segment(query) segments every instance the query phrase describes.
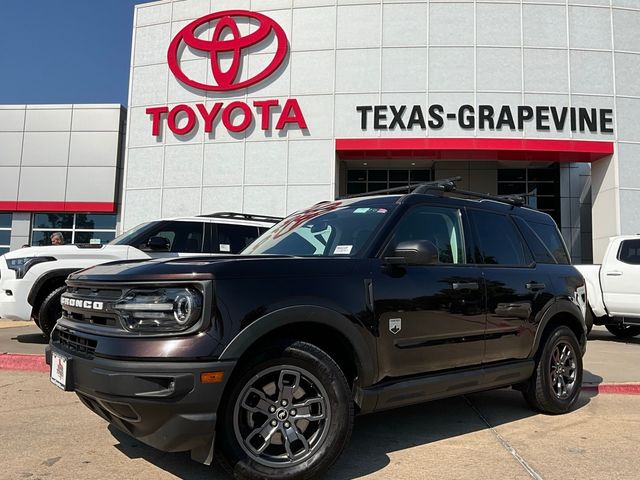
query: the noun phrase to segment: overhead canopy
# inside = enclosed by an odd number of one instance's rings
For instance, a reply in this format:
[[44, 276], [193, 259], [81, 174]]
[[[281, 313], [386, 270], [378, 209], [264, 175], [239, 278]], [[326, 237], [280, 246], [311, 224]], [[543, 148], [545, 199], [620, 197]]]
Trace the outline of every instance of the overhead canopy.
[[506, 160], [556, 162], [592, 162], [613, 154], [614, 150], [614, 142], [602, 141], [542, 139], [436, 138], [360, 138], [356, 139], [336, 139], [336, 150], [342, 159], [371, 158], [416, 157], [432, 160]]

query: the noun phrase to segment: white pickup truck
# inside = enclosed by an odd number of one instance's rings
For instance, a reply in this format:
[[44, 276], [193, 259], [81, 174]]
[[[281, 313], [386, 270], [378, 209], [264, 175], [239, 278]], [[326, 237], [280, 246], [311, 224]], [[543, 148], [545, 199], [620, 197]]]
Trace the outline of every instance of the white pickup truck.
[[585, 278], [589, 307], [587, 315], [587, 327], [590, 331], [593, 324], [603, 325], [613, 334], [621, 338], [630, 338], [640, 334], [640, 234], [629, 236], [619, 236], [611, 238], [604, 257], [602, 265], [574, 265]]

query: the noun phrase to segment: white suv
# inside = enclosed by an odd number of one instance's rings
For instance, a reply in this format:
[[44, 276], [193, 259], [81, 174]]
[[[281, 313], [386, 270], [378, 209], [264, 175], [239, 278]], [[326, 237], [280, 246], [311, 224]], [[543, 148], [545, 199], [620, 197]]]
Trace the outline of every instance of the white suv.
[[237, 254], [281, 219], [274, 217], [224, 212], [208, 215], [158, 220], [142, 224], [126, 232], [106, 245], [67, 245], [23, 248], [0, 256], [0, 318], [19, 320], [33, 320], [47, 337], [50, 333], [61, 313], [60, 298], [65, 289], [65, 280], [70, 273], [95, 265], [112, 261], [220, 254]]

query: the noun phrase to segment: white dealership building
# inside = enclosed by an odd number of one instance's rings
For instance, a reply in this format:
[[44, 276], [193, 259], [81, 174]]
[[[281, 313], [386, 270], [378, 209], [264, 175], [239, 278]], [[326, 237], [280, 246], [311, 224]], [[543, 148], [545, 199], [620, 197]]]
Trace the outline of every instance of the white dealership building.
[[[120, 231], [153, 218], [220, 211], [240, 211], [281, 216], [322, 200], [432, 179], [461, 176], [460, 187], [495, 194], [529, 193], [528, 202], [557, 219], [575, 262], [600, 261], [609, 236], [640, 232], [640, 2], [634, 0], [524, 1], [358, 0], [168, 0], [138, 5], [135, 10], [126, 134], [121, 179], [115, 178], [114, 203]], [[77, 215], [96, 212], [74, 210]]]

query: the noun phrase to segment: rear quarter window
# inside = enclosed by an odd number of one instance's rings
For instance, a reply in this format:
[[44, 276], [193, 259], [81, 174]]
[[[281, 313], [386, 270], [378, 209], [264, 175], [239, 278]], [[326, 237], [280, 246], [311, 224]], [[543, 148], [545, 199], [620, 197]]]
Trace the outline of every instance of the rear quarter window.
[[512, 216], [513, 219], [533, 254], [536, 263], [547, 264], [555, 264], [557, 263], [553, 255], [528, 223], [523, 218], [516, 216]]
[[528, 222], [533, 230], [549, 251], [553, 256], [558, 264], [570, 264], [570, 259], [564, 242], [556, 226], [555, 225], [545, 224], [534, 222]]

